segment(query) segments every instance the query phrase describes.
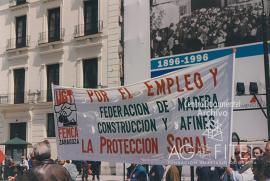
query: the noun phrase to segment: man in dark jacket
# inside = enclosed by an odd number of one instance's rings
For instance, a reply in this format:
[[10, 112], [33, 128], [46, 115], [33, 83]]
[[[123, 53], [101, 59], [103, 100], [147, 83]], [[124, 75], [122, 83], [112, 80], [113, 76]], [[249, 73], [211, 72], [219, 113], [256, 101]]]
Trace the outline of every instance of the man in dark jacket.
[[223, 168], [215, 167], [197, 167], [196, 169], [196, 173], [198, 177], [198, 181], [215, 181], [220, 180], [223, 173], [224, 173], [224, 169]]
[[100, 178], [98, 177], [100, 176], [100, 172], [101, 162], [99, 161], [92, 161], [91, 164], [92, 172], [92, 176], [93, 176], [92, 180], [95, 180], [95, 175], [99, 181]]
[[164, 171], [165, 171], [163, 166], [161, 165], [153, 165], [151, 168], [151, 169], [148, 175], [149, 175], [149, 177], [150, 181], [161, 181], [163, 177], [164, 173]]
[[16, 180], [23, 181], [72, 181], [71, 177], [67, 170], [62, 166], [55, 163], [51, 158], [51, 150], [49, 142], [45, 140], [34, 145], [32, 154], [31, 155], [33, 162], [33, 169], [28, 171], [26, 174], [21, 177], [17, 177]]
[[147, 171], [142, 165], [138, 164], [137, 164], [131, 174], [131, 178], [130, 176], [131, 181], [147, 181]]

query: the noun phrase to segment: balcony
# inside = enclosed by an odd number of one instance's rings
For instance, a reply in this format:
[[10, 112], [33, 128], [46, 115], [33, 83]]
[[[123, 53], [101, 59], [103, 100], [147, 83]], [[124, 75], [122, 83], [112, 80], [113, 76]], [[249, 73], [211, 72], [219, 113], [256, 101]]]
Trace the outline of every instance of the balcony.
[[58, 2], [62, 3], [62, 0], [43, 0], [43, 3], [56, 2], [60, 1]]
[[84, 24], [76, 25], [74, 31], [74, 38], [77, 38], [85, 36], [94, 36], [94, 35], [98, 36], [98, 34], [102, 33], [103, 27], [103, 21], [99, 21], [96, 23], [88, 23]]
[[56, 30], [45, 32], [43, 32], [39, 33], [38, 45], [39, 45], [41, 55], [42, 54], [44, 54], [56, 52], [61, 52], [63, 51], [63, 47], [62, 42], [64, 41], [65, 29], [63, 28], [61, 28]]
[[6, 52], [7, 50], [8, 59], [14, 59], [23, 58], [27, 58], [28, 54], [28, 49], [30, 45], [29, 44], [30, 40], [30, 36], [22, 36], [24, 37], [20, 37], [9, 39], [7, 41]]
[[12, 94], [1, 94], [0, 97], [0, 104], [21, 104], [25, 103], [25, 98], [26, 96], [24, 92], [22, 92], [24, 91]]
[[8, 94], [1, 94], [0, 97], [0, 104], [8, 104], [9, 102], [9, 98]]
[[80, 47], [99, 46], [102, 45], [102, 37], [103, 27], [103, 23], [102, 21], [98, 21], [96, 24], [92, 23], [76, 25], [74, 29], [74, 37], [77, 42], [77, 45], [75, 45], [77, 48]]
[[29, 6], [29, 0], [9, 0], [9, 7], [11, 10], [15, 10], [24, 8], [28, 8]]
[[30, 37], [31, 36], [25, 36], [21, 37], [18, 37], [10, 39], [7, 40], [7, 45], [6, 49], [7, 51], [17, 49], [25, 48], [29, 47]]
[[47, 95], [46, 97], [47, 91], [43, 91], [37, 90], [36, 91], [20, 92], [16, 94], [15, 93], [11, 94], [0, 94], [0, 105], [13, 104], [34, 104], [38, 103], [51, 102], [49, 99], [47, 102]]
[[64, 28], [59, 28], [61, 29], [51, 30], [53, 31], [43, 32], [39, 33], [39, 37], [38, 42], [39, 45], [49, 43], [62, 41], [64, 40], [65, 30]]

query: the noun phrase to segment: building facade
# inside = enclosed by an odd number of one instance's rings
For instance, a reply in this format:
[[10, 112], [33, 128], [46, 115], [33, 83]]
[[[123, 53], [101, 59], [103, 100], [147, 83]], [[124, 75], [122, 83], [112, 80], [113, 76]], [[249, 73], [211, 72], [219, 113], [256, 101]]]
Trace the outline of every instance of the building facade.
[[[106, 87], [112, 87], [121, 85], [121, 67], [122, 63], [121, 58], [121, 48], [120, 44], [121, 34], [121, 0], [6, 0], [1, 0], [0, 5], [0, 25], [1, 29], [0, 37], [1, 41], [0, 46], [0, 135], [0, 142], [4, 142], [15, 137], [23, 139], [32, 144], [34, 144], [44, 139], [48, 139], [51, 143], [53, 152], [52, 157], [57, 158], [52, 100], [51, 83], [56, 84], [73, 87], [95, 88]], [[12, 155], [15, 159], [19, 159], [21, 155], [27, 155], [26, 150], [19, 148], [9, 148], [3, 146], [7, 155]], [[30, 148], [27, 147], [28, 153]]]

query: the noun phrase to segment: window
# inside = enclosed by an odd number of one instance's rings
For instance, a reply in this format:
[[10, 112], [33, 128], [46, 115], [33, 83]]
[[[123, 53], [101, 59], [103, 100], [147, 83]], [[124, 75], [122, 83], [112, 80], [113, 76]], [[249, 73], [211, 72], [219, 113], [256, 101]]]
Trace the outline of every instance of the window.
[[55, 127], [54, 118], [54, 114], [52, 113], [48, 113], [47, 116], [47, 137], [53, 137], [57, 136], [55, 134]]
[[187, 7], [185, 6], [180, 6], [179, 9], [179, 13], [181, 16], [187, 14]]
[[98, 0], [87, 0], [89, 1], [84, 1], [84, 34], [87, 35], [98, 33]]
[[98, 70], [97, 72], [98, 67], [97, 62], [97, 58], [93, 58], [95, 59], [84, 60], [83, 65], [83, 87], [86, 88], [97, 88], [98, 76]]
[[58, 7], [59, 8], [50, 9], [48, 12], [48, 40], [49, 42], [58, 41], [60, 40], [60, 8]]
[[24, 15], [25, 16], [16, 17], [16, 48], [18, 48], [25, 47], [26, 45], [26, 16]]
[[14, 70], [14, 102], [15, 104], [24, 103], [24, 97], [25, 81], [25, 70], [24, 68], [22, 69], [18, 69]]
[[22, 139], [25, 140], [26, 140], [26, 123], [24, 122], [22, 123], [10, 123], [10, 139], [17, 137]]
[[27, 3], [26, 2], [26, 0], [16, 0], [16, 5], [19, 5]]
[[52, 83], [56, 85], [59, 85], [59, 64], [53, 64], [51, 65], [47, 65], [47, 101], [52, 101], [52, 94], [51, 85]]

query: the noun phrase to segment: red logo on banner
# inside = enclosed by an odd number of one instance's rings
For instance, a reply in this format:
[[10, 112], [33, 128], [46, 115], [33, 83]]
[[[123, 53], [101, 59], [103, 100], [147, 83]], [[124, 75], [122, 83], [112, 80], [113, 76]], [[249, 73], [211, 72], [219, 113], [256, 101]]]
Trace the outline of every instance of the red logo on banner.
[[256, 104], [255, 103], [257, 102], [255, 96], [253, 96], [250, 101], [250, 103]]
[[1, 149], [0, 150], [0, 163], [1, 163], [5, 160], [5, 156]]

